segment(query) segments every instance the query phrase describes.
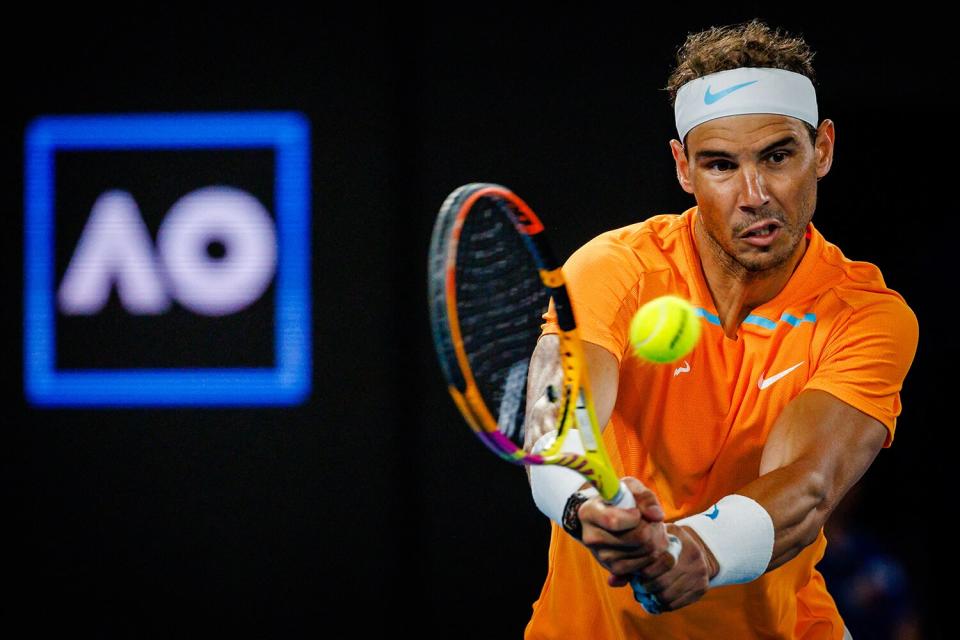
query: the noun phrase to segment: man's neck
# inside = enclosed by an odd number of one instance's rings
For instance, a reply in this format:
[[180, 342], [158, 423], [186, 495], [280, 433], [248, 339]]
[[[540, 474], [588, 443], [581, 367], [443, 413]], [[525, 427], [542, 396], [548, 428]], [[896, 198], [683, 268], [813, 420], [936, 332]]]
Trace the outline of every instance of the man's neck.
[[725, 335], [735, 339], [740, 324], [755, 308], [774, 298], [786, 285], [805, 253], [808, 243], [805, 237], [789, 260], [776, 269], [762, 272], [750, 272], [731, 258], [704, 233], [702, 225], [695, 225], [695, 238], [706, 282], [718, 313]]

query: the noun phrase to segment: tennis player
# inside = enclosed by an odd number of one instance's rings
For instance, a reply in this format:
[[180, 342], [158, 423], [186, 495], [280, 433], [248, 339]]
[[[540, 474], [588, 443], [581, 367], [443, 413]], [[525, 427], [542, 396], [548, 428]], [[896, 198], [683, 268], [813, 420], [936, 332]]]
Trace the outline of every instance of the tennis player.
[[[901, 406], [899, 393], [918, 346], [918, 324], [914, 313], [873, 264], [849, 260], [812, 225], [818, 181], [829, 173], [834, 154], [835, 126], [830, 119], [819, 120], [811, 50], [802, 40], [755, 21], [689, 35], [668, 84], [679, 135], [670, 144], [680, 185], [697, 203], [680, 215], [660, 215], [598, 236], [574, 253], [564, 268], [586, 352], [597, 412], [614, 466], [633, 491], [640, 509], [624, 510], [604, 505], [569, 469], [543, 467], [530, 476], [536, 502], [553, 520], [548, 575], [526, 631], [526, 638], [790, 638], [838, 640], [851, 637], [816, 565], [827, 548], [822, 526], [843, 497], [892, 439]], [[647, 364], [629, 355], [629, 320], [644, 302], [665, 294], [683, 295], [696, 307], [704, 333], [691, 354], [671, 365]], [[555, 408], [546, 387], [560, 384], [554, 317], [549, 311], [531, 365], [528, 387], [528, 441], [532, 446], [553, 429]], [[650, 613], [638, 604], [627, 582], [636, 574], [659, 608]], [[668, 533], [682, 543], [677, 559], [668, 546]]]

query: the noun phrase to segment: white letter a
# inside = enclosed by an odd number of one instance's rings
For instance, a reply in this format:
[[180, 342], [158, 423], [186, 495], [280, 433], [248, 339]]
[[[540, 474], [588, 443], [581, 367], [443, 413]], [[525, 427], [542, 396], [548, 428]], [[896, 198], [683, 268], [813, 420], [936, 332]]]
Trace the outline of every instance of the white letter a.
[[155, 258], [149, 233], [140, 215], [137, 204], [129, 193], [117, 190], [102, 193], [93, 205], [90, 216], [58, 291], [58, 299], [61, 312], [70, 315], [91, 315], [100, 311], [107, 303], [112, 286], [116, 282], [119, 298], [124, 308], [134, 315], [158, 314], [167, 310], [171, 303]]

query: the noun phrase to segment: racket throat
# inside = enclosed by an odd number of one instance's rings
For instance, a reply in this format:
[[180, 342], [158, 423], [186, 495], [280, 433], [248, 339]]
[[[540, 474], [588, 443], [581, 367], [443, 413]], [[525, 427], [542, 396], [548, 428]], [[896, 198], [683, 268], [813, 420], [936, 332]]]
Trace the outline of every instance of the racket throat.
[[597, 420], [595, 415], [590, 408], [592, 406], [587, 400], [585, 389], [581, 387], [577, 395], [575, 410], [575, 414], [576, 422], [581, 434], [581, 438], [585, 447], [589, 451], [597, 451], [598, 445], [596, 437], [599, 435], [599, 425], [595, 424]]

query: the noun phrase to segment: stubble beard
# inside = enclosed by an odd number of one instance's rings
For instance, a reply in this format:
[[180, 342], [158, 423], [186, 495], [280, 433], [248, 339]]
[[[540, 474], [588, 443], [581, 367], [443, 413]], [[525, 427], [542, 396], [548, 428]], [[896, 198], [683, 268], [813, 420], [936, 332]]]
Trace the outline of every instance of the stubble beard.
[[[750, 255], [734, 251], [732, 246], [727, 246], [716, 237], [708, 227], [703, 227], [717, 256], [728, 271], [735, 275], [747, 276], [751, 279], [761, 278], [767, 275], [771, 275], [790, 260], [805, 235], [807, 226], [812, 217], [812, 212], [803, 216], [796, 226], [787, 224], [782, 213], [765, 213], [757, 219], [773, 218], [781, 223], [780, 234], [790, 240], [785, 247], [779, 241], [780, 247], [756, 247], [757, 253]], [[738, 233], [731, 242], [736, 243], [739, 237]]]

